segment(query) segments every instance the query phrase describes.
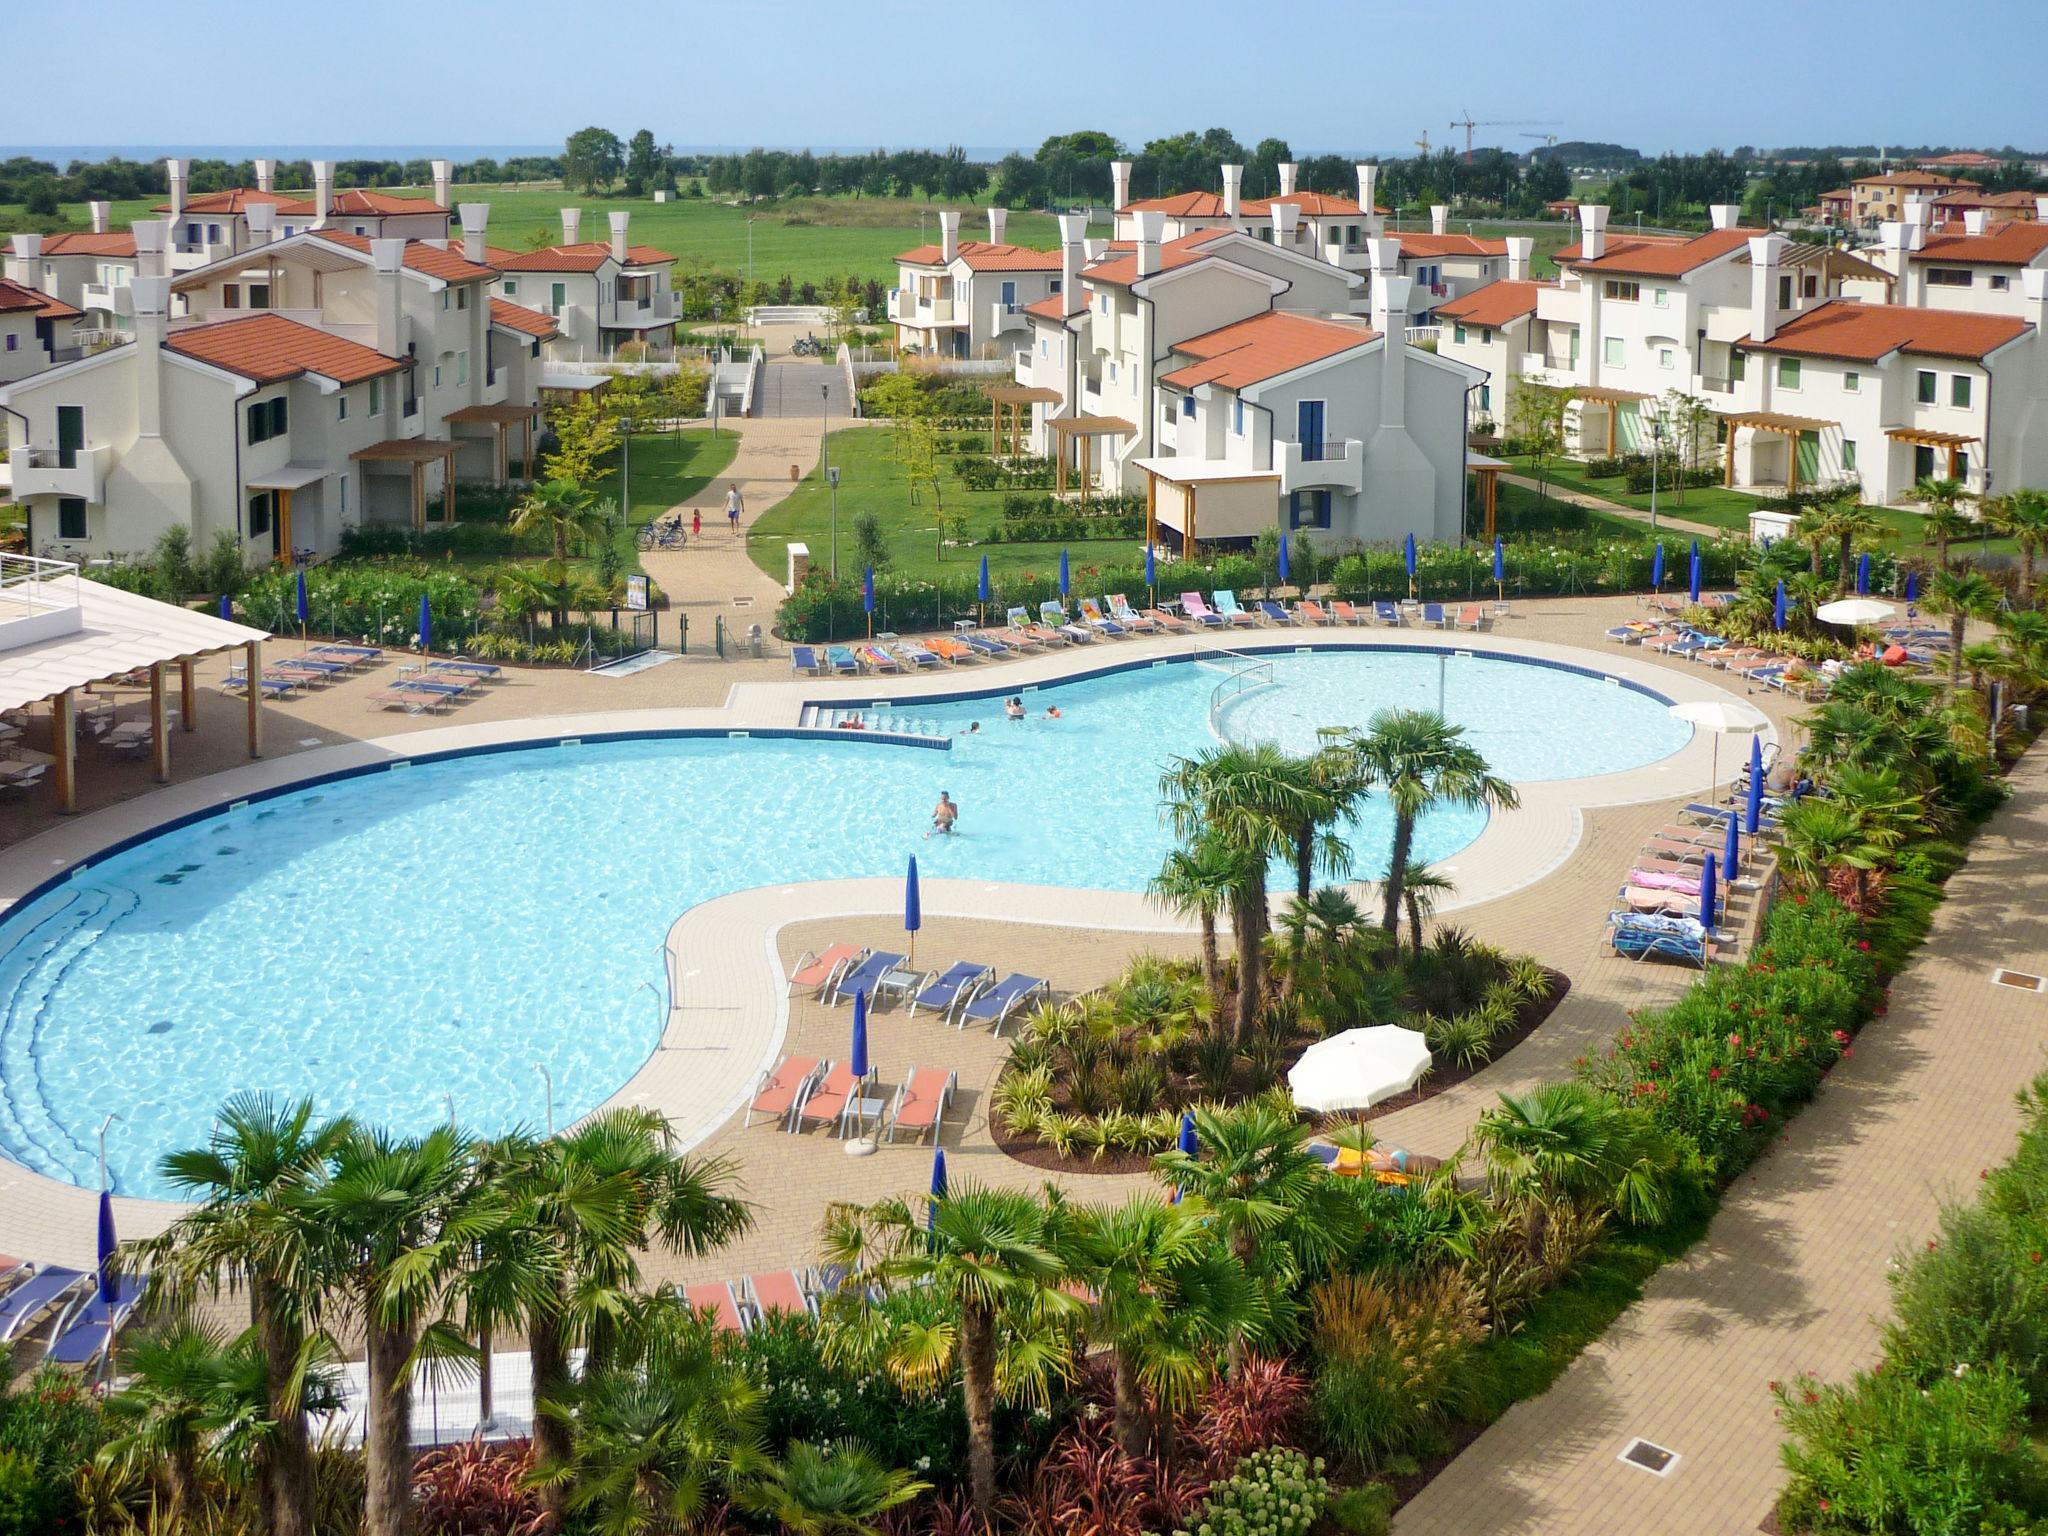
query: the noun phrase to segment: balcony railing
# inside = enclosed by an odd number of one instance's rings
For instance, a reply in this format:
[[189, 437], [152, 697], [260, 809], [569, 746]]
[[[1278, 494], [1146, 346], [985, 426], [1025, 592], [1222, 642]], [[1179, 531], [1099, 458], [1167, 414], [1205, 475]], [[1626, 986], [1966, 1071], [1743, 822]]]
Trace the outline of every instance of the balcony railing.
[[1440, 341], [1442, 329], [1440, 325], [1407, 326], [1405, 334], [1408, 345], [1421, 345], [1434, 344]]
[[1282, 493], [1305, 487], [1334, 487], [1356, 493], [1362, 488], [1363, 442], [1354, 438], [1325, 438], [1314, 442], [1279, 441], [1275, 445], [1281, 476]]
[[1704, 391], [1724, 394], [1733, 392], [1734, 381], [1728, 377], [1703, 373], [1700, 377], [1701, 386]]
[[674, 322], [679, 317], [675, 294], [671, 290], [635, 296], [624, 296], [600, 307], [600, 324], [608, 328], [621, 329], [651, 328]]
[[47, 447], [18, 449], [12, 454], [13, 493], [17, 499], [43, 495], [81, 498], [90, 503], [100, 503], [106, 473], [112, 462], [113, 448], [102, 443], [69, 450]]
[[75, 632], [82, 627], [79, 590], [79, 569], [77, 563], [0, 553], [0, 652]]

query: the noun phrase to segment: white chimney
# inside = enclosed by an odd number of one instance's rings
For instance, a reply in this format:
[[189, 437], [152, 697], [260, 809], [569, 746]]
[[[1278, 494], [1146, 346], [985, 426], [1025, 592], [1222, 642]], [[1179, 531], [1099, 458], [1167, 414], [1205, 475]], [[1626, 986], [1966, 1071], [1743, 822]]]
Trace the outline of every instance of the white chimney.
[[617, 211], [607, 214], [610, 233], [610, 251], [612, 258], [622, 266], [628, 265], [630, 248], [628, 236], [630, 213], [625, 211]]
[[174, 222], [183, 216], [186, 199], [188, 161], [181, 158], [167, 158], [165, 162], [166, 175], [169, 192], [169, 216]]
[[1968, 209], [1964, 213], [1965, 233], [1972, 236], [1980, 236], [1987, 233], [1989, 221], [1989, 213], [1988, 209]]
[[270, 244], [274, 234], [277, 205], [269, 203], [252, 203], [244, 209], [252, 246], [260, 246]]
[[2048, 334], [2048, 268], [2025, 268], [2020, 273], [2025, 304], [2024, 317], [2035, 326], [2037, 337]]
[[1606, 233], [1609, 209], [1606, 205], [1582, 205], [1578, 211], [1582, 227], [1581, 258], [1587, 260], [1597, 259], [1605, 254], [1607, 246]]
[[1064, 317], [1080, 313], [1084, 299], [1079, 273], [1085, 260], [1086, 214], [1061, 214], [1059, 218], [1062, 262], [1061, 275], [1061, 312]]
[[109, 231], [110, 211], [110, 202], [102, 200], [88, 202], [92, 232], [96, 234], [105, 234]]
[[1732, 229], [1738, 226], [1740, 214], [1739, 205], [1723, 204], [1714, 204], [1709, 209], [1712, 228], [1716, 230]]
[[1380, 425], [1384, 430], [1405, 428], [1405, 380], [1407, 319], [1413, 280], [1405, 277], [1387, 275], [1377, 277], [1373, 286], [1372, 325], [1384, 338]]
[[1130, 182], [1133, 163], [1123, 160], [1118, 160], [1111, 163], [1113, 189], [1112, 194], [1112, 211], [1120, 210], [1130, 202]]
[[2048, 223], [2048, 196], [2037, 196], [2034, 201], [2035, 217], [2037, 222]]
[[146, 438], [162, 437], [161, 352], [167, 328], [170, 279], [163, 275], [137, 276], [130, 281], [137, 355], [137, 406], [139, 435]]
[[434, 159], [431, 163], [433, 182], [433, 201], [445, 210], [451, 206], [451, 192], [453, 173], [453, 162], [447, 159]]
[[6, 264], [9, 279], [31, 289], [40, 289], [40, 259], [43, 237], [36, 233], [17, 233], [11, 236], [12, 260]]
[[560, 210], [563, 246], [572, 246], [580, 243], [580, 224], [581, 214], [579, 208], [565, 208]]
[[1278, 197], [1289, 198], [1295, 194], [1297, 182], [1298, 166], [1297, 162], [1280, 162], [1277, 167], [1279, 182]]
[[1136, 213], [1136, 271], [1139, 278], [1151, 276], [1161, 268], [1161, 246], [1164, 228], [1164, 214], [1156, 209]]
[[1240, 216], [1243, 167], [1237, 164], [1223, 164], [1221, 168], [1223, 212], [1226, 218], [1234, 223]]
[[938, 213], [941, 259], [941, 263], [951, 263], [958, 254], [960, 215], [959, 211], [945, 210]]
[[1507, 256], [1505, 277], [1510, 281], [1525, 281], [1530, 280], [1534, 243], [1533, 237], [1508, 237], [1505, 242]]
[[1008, 210], [997, 206], [991, 206], [987, 211], [989, 244], [999, 246], [1006, 244], [1006, 233]]
[[1442, 236], [1448, 233], [1448, 218], [1449, 210], [1447, 205], [1437, 204], [1430, 207], [1431, 233], [1437, 236]]
[[1749, 238], [1748, 244], [1752, 268], [1750, 341], [1769, 342], [1778, 327], [1780, 317], [1778, 307], [1778, 277], [1784, 254], [1790, 244], [1783, 235], [1771, 234]]
[[1300, 210], [1297, 204], [1277, 201], [1268, 205], [1272, 222], [1273, 243], [1278, 247], [1291, 249], [1296, 239]]
[[274, 191], [274, 179], [276, 160], [269, 158], [259, 158], [253, 162], [257, 190], [268, 193]]
[[486, 238], [489, 203], [466, 203], [460, 205], [459, 214], [463, 235], [463, 252], [466, 260], [478, 265], [488, 265]]
[[166, 220], [154, 218], [131, 221], [131, 228], [136, 245], [138, 277], [163, 277], [167, 271], [165, 255], [168, 225]]
[[403, 357], [401, 341], [402, 294], [401, 289], [405, 249], [405, 240], [380, 238], [370, 241], [371, 254], [376, 273], [376, 348], [388, 357]]
[[315, 193], [315, 228], [324, 228], [329, 220], [332, 207], [334, 162], [325, 160], [314, 160], [311, 164]]
[[1376, 283], [1392, 277], [1398, 270], [1401, 252], [1399, 239], [1379, 237], [1367, 241], [1369, 263], [1374, 273]]
[[1087, 261], [1091, 263], [1101, 260], [1107, 255], [1110, 243], [1105, 237], [1090, 237], [1084, 243], [1084, 250]]
[[1355, 167], [1357, 177], [1358, 197], [1361, 212], [1368, 217], [1374, 213], [1376, 204], [1376, 185], [1378, 168], [1376, 164], [1358, 163]]

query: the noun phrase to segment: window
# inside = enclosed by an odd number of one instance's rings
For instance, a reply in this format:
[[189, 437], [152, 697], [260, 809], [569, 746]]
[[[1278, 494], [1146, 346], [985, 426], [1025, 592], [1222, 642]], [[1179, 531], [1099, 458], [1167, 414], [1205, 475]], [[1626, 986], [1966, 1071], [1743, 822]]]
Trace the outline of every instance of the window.
[[337, 395], [336, 400], [337, 408], [336, 421], [346, 421], [349, 416], [349, 397], [345, 391]]
[[456, 290], [456, 301], [455, 306], [458, 311], [466, 311], [469, 307], [470, 293], [466, 286]]
[[251, 497], [248, 502], [248, 536], [255, 537], [270, 534], [272, 526], [272, 501], [274, 493], [266, 491]]
[[1857, 459], [1856, 444], [1852, 441], [1845, 439], [1842, 445], [1841, 453], [1842, 467], [1847, 472], [1854, 472], [1857, 468]]
[[1916, 481], [1935, 477], [1937, 473], [1934, 449], [1930, 446], [1922, 444], [1914, 447], [1914, 477]]
[[558, 317], [562, 314], [566, 301], [566, 284], [561, 282], [555, 282], [550, 285], [550, 312], [552, 316]]
[[1802, 298], [1814, 298], [1819, 296], [1819, 284], [1818, 277], [1813, 274], [1806, 274], [1801, 277], [1800, 292]]
[[1796, 390], [1800, 388], [1801, 369], [1801, 360], [1797, 358], [1780, 358], [1777, 363], [1776, 380], [1778, 387], [1789, 390]]
[[372, 418], [382, 413], [382, 379], [372, 378], [368, 385], [368, 413]]
[[1637, 302], [1640, 298], [1640, 283], [1634, 281], [1610, 279], [1604, 282], [1603, 289], [1604, 297], [1610, 300], [1620, 302]]
[[457, 353], [457, 377], [456, 381], [458, 385], [465, 385], [469, 382], [470, 374], [470, 353], [467, 349]]
[[1935, 404], [1938, 397], [1937, 374], [1930, 370], [1921, 370], [1916, 373], [1916, 401], [1921, 404]]
[[10, 332], [5, 339], [5, 351], [14, 352], [18, 350], [20, 338], [18, 334]]
[[79, 541], [88, 538], [87, 503], [83, 498], [69, 497], [60, 497], [57, 504], [58, 516], [58, 538], [67, 541]]
[[279, 396], [269, 400], [252, 403], [247, 409], [247, 440], [252, 446], [284, 435], [288, 427], [287, 404], [285, 397]]
[[285, 435], [288, 429], [287, 398], [281, 394], [269, 402], [270, 420], [270, 436], [274, 438]]
[[1059, 295], [1063, 290], [1063, 281], [1060, 277], [1055, 277], [1050, 280], [1049, 289], [1050, 294], [1055, 295]]
[[1491, 401], [1490, 384], [1481, 384], [1478, 391], [1478, 409], [1483, 412], [1490, 412], [1492, 408]]
[[1193, 395], [1182, 395], [1181, 404], [1181, 414], [1183, 418], [1192, 419], [1196, 414], [1196, 402]]
[[1105, 314], [1109, 313], [1109, 296], [1105, 289], [1097, 293], [1097, 305], [1099, 312]]
[[1988, 280], [1988, 285], [1994, 291], [2009, 291], [2010, 280], [2009, 276], [2004, 274], [1992, 274]]
[[432, 387], [437, 390], [442, 387], [442, 369], [440, 364], [436, 363], [433, 368], [432, 379]]
[[1454, 340], [1459, 346], [1467, 343], [1467, 332], [1463, 324], [1455, 324], [1454, 329]]
[[1042, 337], [1039, 342], [1039, 354], [1041, 358], [1049, 357], [1049, 350], [1047, 340]]
[[1842, 385], [1844, 393], [1860, 393], [1860, 373], [1853, 370], [1844, 371]]
[[1660, 287], [1653, 290], [1653, 302], [1656, 307], [1669, 308], [1669, 292], [1667, 288]]
[[1746, 379], [1746, 365], [1747, 357], [1745, 353], [1737, 351], [1730, 354], [1730, 383], [1740, 383]]
[[1778, 307], [1782, 310], [1789, 310], [1793, 307], [1794, 289], [1792, 274], [1781, 274], [1778, 280]]
[[1926, 268], [1925, 279], [1929, 286], [1960, 287], [1972, 287], [1974, 273], [1968, 268], [1930, 267]]
[[1668, 370], [1675, 368], [1675, 349], [1670, 347], [1659, 347], [1658, 352], [1658, 363], [1660, 368]]
[[1233, 434], [1242, 436], [1244, 432], [1244, 405], [1242, 399], [1235, 399], [1233, 403]]
[[208, 224], [207, 229], [207, 243], [216, 245], [221, 239], [221, 227], [217, 224]]
[[268, 283], [251, 283], [247, 288], [248, 307], [252, 309], [269, 309], [271, 288]]
[[444, 312], [448, 310], [452, 307], [452, 290], [444, 288], [442, 294], [442, 308]]
[[502, 281], [501, 292], [508, 297], [516, 296], [518, 292], [518, 280], [513, 278], [507, 278]]
[[1491, 346], [1493, 339], [1493, 329], [1490, 327], [1482, 327], [1481, 332], [1481, 346]]
[[1295, 491], [1289, 495], [1289, 526], [1294, 529], [1307, 528], [1328, 529], [1331, 525], [1332, 493], [1327, 489]]
[[1603, 338], [1603, 361], [1609, 366], [1623, 366], [1625, 359], [1625, 343], [1624, 338], [1613, 336]]
[[1972, 399], [1972, 380], [1968, 375], [1951, 375], [1950, 403], [1952, 407], [1966, 409], [1970, 407]]
[[221, 305], [223, 309], [233, 310], [241, 308], [241, 291], [238, 284], [223, 284], [221, 299]]
[[1116, 384], [1118, 380], [1118, 366], [1116, 362], [1112, 361], [1109, 365], [1109, 383]]

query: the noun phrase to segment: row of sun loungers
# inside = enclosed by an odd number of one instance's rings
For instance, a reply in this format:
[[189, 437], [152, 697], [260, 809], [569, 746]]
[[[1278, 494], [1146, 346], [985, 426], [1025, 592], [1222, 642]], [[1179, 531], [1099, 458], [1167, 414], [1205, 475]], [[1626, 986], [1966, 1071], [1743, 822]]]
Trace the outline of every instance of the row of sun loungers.
[[716, 1329], [742, 1335], [776, 1314], [816, 1317], [821, 1299], [831, 1294], [844, 1279], [844, 1272], [835, 1266], [805, 1271], [783, 1270], [746, 1275], [737, 1284], [727, 1281], [707, 1282], [679, 1287], [682, 1298], [697, 1311], [708, 1315]]
[[[1726, 849], [1728, 818], [1743, 816], [1742, 786], [1738, 784], [1736, 802], [1724, 807], [1696, 801], [1685, 805], [1674, 822], [1649, 834], [1630, 863], [1609, 918], [1606, 941], [1617, 954], [1639, 961], [1653, 955], [1666, 956], [1704, 967], [1716, 955], [1714, 932], [1699, 919], [1705, 862], [1711, 854], [1719, 862]], [[1725, 912], [1727, 885], [1740, 869], [1717, 867], [1716, 927]], [[1758, 832], [1766, 837], [1776, 830], [1776, 821], [1768, 812], [1785, 802], [1781, 796], [1768, 795]]]
[[961, 1029], [969, 1023], [989, 1025], [998, 1036], [1012, 1015], [1051, 993], [1046, 979], [1013, 972], [998, 979], [993, 968], [976, 962], [956, 962], [941, 972], [908, 970], [906, 955], [840, 943], [815, 954], [805, 953], [788, 981], [789, 995], [808, 995], [832, 1007], [850, 1001], [856, 993], [866, 994], [871, 1007], [906, 998], [911, 1017], [922, 1008]]
[[111, 1284], [111, 1297], [101, 1297], [97, 1273], [50, 1265], [36, 1265], [0, 1257], [0, 1326], [0, 1346], [10, 1346], [48, 1319], [54, 1317], [43, 1359], [96, 1374], [106, 1369], [115, 1339], [140, 1304], [147, 1277], [118, 1275]]
[[[756, 1112], [789, 1132], [825, 1127], [842, 1138], [864, 1121], [868, 1105], [879, 1099], [877, 1075], [872, 1067], [864, 1077], [856, 1078], [847, 1063], [791, 1055], [762, 1076], [742, 1122], [748, 1126]], [[898, 1134], [937, 1142], [957, 1088], [957, 1074], [947, 1069], [917, 1068], [908, 1073], [875, 1123], [892, 1143]]]

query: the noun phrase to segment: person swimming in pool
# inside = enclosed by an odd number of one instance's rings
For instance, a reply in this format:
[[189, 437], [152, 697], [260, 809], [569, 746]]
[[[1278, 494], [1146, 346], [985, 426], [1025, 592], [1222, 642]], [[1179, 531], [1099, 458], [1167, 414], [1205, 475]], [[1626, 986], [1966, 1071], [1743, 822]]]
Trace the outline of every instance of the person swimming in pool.
[[933, 826], [925, 835], [954, 835], [959, 806], [951, 800], [948, 792], [942, 789], [932, 813]]
[[1004, 709], [1006, 718], [1011, 721], [1021, 721], [1025, 719], [1025, 710], [1020, 697], [1013, 697], [1005, 700]]
[[1062, 712], [1056, 704], [1048, 707], [1046, 713], [1046, 717], [1052, 719], [1062, 718]]

